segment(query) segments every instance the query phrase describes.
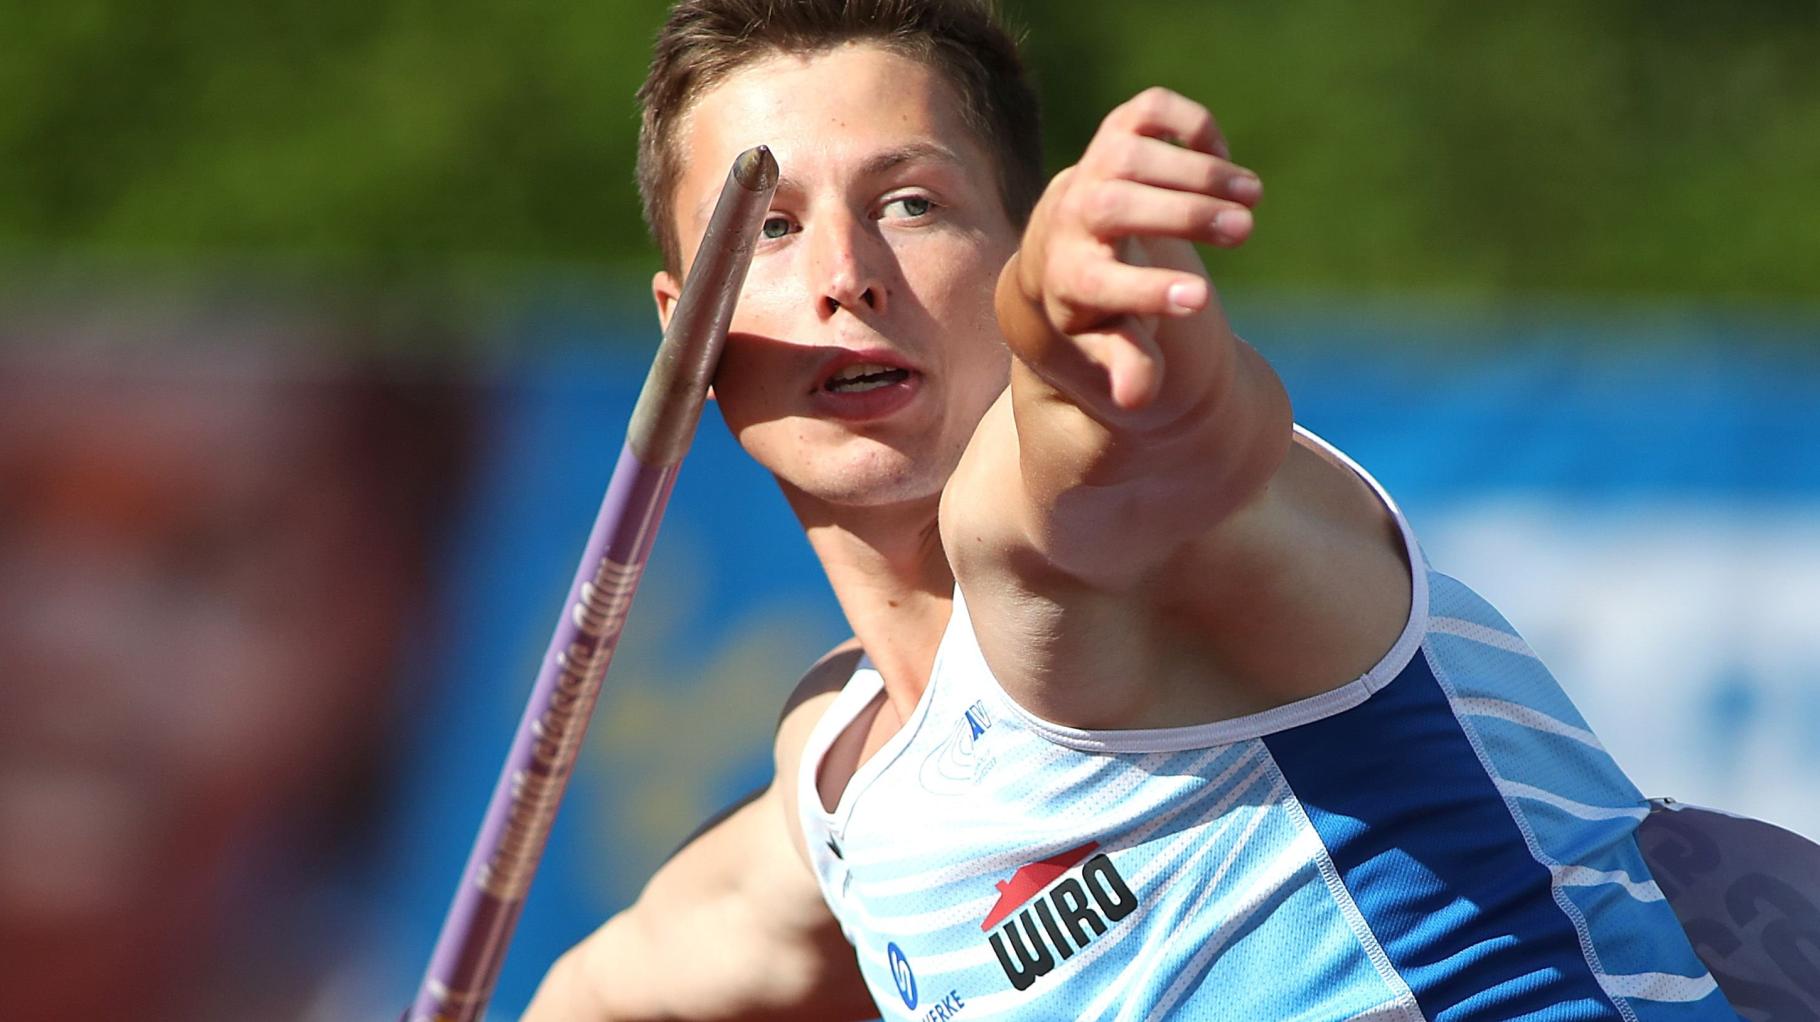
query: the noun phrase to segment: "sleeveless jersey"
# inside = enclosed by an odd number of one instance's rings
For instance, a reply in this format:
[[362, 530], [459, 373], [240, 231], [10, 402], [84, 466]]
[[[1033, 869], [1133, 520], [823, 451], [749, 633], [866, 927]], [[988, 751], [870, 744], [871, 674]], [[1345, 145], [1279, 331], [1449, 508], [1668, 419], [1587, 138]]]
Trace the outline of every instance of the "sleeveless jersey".
[[819, 883], [885, 1020], [1420, 1020], [1737, 1019], [1690, 946], [1644, 863], [1632, 834], [1648, 807], [1526, 644], [1493, 608], [1457, 581], [1429, 570], [1405, 520], [1376, 482], [1337, 452], [1313, 441], [1372, 485], [1397, 518], [1414, 572], [1413, 611], [1396, 645], [1371, 672], [1337, 689], [1262, 713], [1193, 727], [1087, 732], [1042, 720], [1013, 703], [986, 667], [959, 590], [926, 690], [903, 728], [857, 770], [830, 812], [815, 781], [830, 744], [883, 689], [879, 674], [864, 661], [809, 737], [798, 782], [801, 816]]

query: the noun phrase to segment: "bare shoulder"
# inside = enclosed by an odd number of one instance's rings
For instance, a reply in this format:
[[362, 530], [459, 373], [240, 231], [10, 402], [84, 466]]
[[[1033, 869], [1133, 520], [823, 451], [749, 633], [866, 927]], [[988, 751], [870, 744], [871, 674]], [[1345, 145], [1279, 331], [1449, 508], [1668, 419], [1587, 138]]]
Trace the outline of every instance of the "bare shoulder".
[[[943, 533], [981, 648], [999, 681], [1025, 708], [1057, 722], [1082, 727], [1156, 727], [1209, 722], [1263, 710], [1338, 687], [1371, 670], [1396, 643], [1410, 614], [1411, 571], [1395, 516], [1362, 476], [1315, 443], [1299, 435], [1267, 482], [1246, 501], [1174, 547], [1159, 565], [1115, 586], [1085, 579], [1054, 562], [1016, 517], [1019, 502], [1003, 500], [1004, 490], [1019, 483], [1003, 462], [1003, 437], [989, 436], [990, 415], [943, 502]], [[1142, 531], [1146, 522], [1141, 516], [1110, 526], [1104, 542], [1117, 545], [1121, 531]], [[1015, 431], [1015, 422], [1000, 421], [994, 432]]]
[[807, 670], [787, 700], [780, 716], [774, 740], [775, 785], [792, 839], [800, 854], [807, 856], [801, 829], [796, 823], [798, 808], [796, 780], [809, 736], [852, 675], [863, 656], [858, 639], [849, 639], [826, 653]]
[[[1220, 529], [1211, 531], [1190, 543], [1177, 567], [1159, 578], [1159, 596], [1176, 603], [1193, 593], [1204, 611], [1235, 616], [1243, 603], [1282, 617], [1300, 618], [1319, 632], [1362, 629], [1395, 637], [1406, 620], [1413, 586], [1403, 533], [1389, 505], [1358, 472], [1315, 441], [1299, 434], [1287, 458], [1264, 490]], [[1216, 568], [1230, 581], [1214, 582], [1206, 573]]]
[[1261, 493], [1219, 526], [1192, 540], [1152, 585], [1151, 606], [1176, 609], [1201, 640], [1182, 647], [1221, 664], [1220, 682], [1235, 690], [1234, 708], [1253, 712], [1332, 690], [1371, 672], [1396, 645], [1410, 617], [1414, 586], [1403, 534], [1390, 507], [1355, 469], [1300, 433], [1285, 458]]
[[792, 766], [799, 760], [809, 735], [835, 697], [851, 677], [864, 654], [857, 639], [849, 639], [826, 653], [807, 670], [787, 700], [780, 715], [776, 735], [776, 750], [781, 774], [786, 758]]

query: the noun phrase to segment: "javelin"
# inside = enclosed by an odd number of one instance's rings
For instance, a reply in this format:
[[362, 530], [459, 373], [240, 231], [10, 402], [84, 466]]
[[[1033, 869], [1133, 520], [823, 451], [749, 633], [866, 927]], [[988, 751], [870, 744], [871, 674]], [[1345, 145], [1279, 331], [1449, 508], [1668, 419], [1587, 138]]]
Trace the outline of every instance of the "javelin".
[[762, 145], [736, 157], [629, 422], [626, 439], [547, 652], [418, 992], [402, 1022], [472, 1022], [484, 1013], [566, 786], [681, 462], [690, 445], [778, 175], [777, 163]]

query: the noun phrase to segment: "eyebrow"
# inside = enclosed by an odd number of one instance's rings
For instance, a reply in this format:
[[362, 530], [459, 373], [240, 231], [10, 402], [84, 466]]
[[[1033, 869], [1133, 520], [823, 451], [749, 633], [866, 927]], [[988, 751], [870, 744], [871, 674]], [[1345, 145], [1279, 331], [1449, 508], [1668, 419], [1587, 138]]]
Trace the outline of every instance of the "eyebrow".
[[864, 176], [879, 176], [906, 164], [923, 162], [948, 164], [957, 167], [964, 165], [959, 155], [949, 148], [930, 142], [913, 142], [878, 153], [867, 159], [861, 166], [860, 173]]

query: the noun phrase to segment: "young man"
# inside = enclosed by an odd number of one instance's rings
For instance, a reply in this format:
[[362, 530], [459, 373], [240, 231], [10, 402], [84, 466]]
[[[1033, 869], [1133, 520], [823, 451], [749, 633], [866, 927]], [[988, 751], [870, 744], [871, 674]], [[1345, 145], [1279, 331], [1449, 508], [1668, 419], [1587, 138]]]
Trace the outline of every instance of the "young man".
[[699, 836], [654, 877], [641, 898], [554, 966], [529, 1019], [778, 1018], [1734, 1018], [1656, 891], [1631, 836], [1645, 805], [1510, 627], [1464, 587], [1429, 570], [1394, 504], [1348, 461], [1295, 427], [1278, 377], [1230, 328], [1193, 246], [1244, 242], [1261, 185], [1229, 155], [1209, 112], [1186, 97], [1150, 89], [1110, 113], [1079, 161], [1037, 194], [1035, 114], [1012, 47], [979, 5], [959, 0], [686, 0], [671, 13], [648, 82], [641, 182], [667, 265], [653, 283], [660, 319], [669, 315], [725, 166], [744, 147], [768, 143], [783, 171], [716, 381], [722, 413], [747, 451], [776, 475], [857, 636], [813, 668], [784, 710], [771, 788]]

